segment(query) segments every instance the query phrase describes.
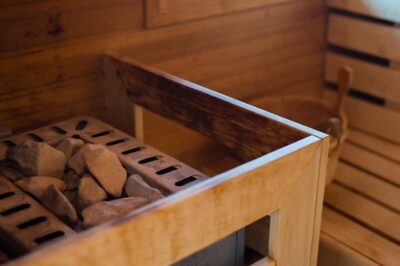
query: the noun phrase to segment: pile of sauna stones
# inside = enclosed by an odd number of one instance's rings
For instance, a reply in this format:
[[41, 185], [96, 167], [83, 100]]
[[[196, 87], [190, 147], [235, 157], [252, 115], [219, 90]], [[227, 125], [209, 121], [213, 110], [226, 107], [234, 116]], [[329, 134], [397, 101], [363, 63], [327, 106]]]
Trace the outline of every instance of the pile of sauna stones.
[[76, 231], [96, 225], [136, 209], [146, 204], [164, 197], [160, 191], [150, 185], [140, 176], [136, 174], [128, 177], [127, 173], [117, 156], [102, 145], [85, 143], [80, 139], [66, 138], [53, 147], [48, 144], [29, 140], [9, 149], [6, 154], [6, 159], [0, 166], [0, 174], [11, 181], [22, 190], [35, 198], [45, 207]]

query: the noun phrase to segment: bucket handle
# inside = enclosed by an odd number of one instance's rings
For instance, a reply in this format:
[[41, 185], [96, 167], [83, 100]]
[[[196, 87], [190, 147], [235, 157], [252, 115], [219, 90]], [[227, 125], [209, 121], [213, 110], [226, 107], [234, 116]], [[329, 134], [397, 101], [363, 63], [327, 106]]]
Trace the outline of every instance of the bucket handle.
[[344, 104], [346, 96], [349, 90], [352, 83], [353, 77], [353, 70], [348, 66], [343, 66], [339, 69], [337, 77], [338, 81], [338, 93], [337, 100], [335, 106], [335, 111], [339, 114], [343, 113], [344, 111]]
[[[335, 146], [331, 151], [334, 152], [338, 149], [345, 138], [346, 134], [347, 122], [348, 124], [347, 118], [345, 114], [345, 106], [344, 108], [345, 99], [350, 88], [353, 80], [353, 69], [348, 66], [342, 66], [339, 70], [337, 76], [338, 94], [334, 110], [337, 114], [337, 115], [343, 119], [342, 124], [342, 128], [338, 129], [337, 127], [334, 133], [337, 135], [336, 137], [338, 140]], [[331, 123], [334, 121], [330, 121]]]

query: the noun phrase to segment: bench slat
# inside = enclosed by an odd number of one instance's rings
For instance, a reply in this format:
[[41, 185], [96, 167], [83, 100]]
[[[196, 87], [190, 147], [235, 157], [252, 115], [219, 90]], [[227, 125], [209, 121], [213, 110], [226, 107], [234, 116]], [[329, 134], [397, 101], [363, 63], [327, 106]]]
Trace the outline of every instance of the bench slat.
[[384, 181], [383, 181], [378, 178], [348, 164], [344, 162], [339, 162], [335, 178], [336, 181], [349, 187], [391, 208], [400, 212], [400, 190], [399, 188]]
[[362, 146], [382, 156], [390, 159], [400, 164], [400, 145], [378, 138], [363, 132], [356, 129], [350, 129], [349, 131], [348, 138], [347, 138], [349, 142]]
[[355, 145], [347, 142], [343, 146], [341, 157], [344, 160], [350, 163], [368, 171], [385, 179], [395, 184], [400, 185], [400, 177], [399, 164], [385, 158], [376, 154], [365, 149]]
[[325, 202], [334, 208], [359, 221], [388, 238], [394, 241], [400, 241], [400, 215], [392, 210], [388, 209], [381, 205], [360, 195], [355, 193], [348, 189], [337, 184], [334, 183], [328, 186], [325, 195]]
[[323, 211], [322, 227], [322, 231], [326, 234], [337, 240], [339, 242], [353, 248], [356, 248], [358, 252], [362, 254], [380, 265], [395, 265], [400, 259], [400, 247], [377, 234], [371, 231], [359, 224], [345, 217], [330, 209], [325, 207]]

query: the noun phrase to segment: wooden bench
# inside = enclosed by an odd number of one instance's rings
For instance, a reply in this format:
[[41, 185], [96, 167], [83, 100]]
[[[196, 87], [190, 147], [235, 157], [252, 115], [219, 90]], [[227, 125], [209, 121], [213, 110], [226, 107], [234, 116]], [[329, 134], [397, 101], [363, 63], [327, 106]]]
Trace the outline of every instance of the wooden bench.
[[[332, 8], [329, 15], [328, 42], [333, 48], [327, 53], [325, 71], [325, 80], [333, 83], [338, 66], [347, 65], [354, 69], [354, 86], [352, 95], [348, 100], [346, 106], [351, 128], [347, 142], [344, 146], [334, 182], [326, 188], [322, 224], [322, 230], [318, 265], [399, 265], [400, 261], [400, 109], [400, 71], [396, 66], [400, 59], [400, 29], [396, 25], [400, 20], [400, 6], [397, 0], [372, 0], [368, 1], [354, 0], [328, 0], [328, 6]], [[326, 90], [326, 99], [333, 99], [334, 92]]]

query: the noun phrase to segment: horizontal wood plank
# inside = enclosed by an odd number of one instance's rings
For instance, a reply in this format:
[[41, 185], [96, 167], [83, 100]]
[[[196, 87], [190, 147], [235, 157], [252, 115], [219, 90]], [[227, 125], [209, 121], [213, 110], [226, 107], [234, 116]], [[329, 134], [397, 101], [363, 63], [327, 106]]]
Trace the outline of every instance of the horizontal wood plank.
[[239, 0], [224, 0], [220, 1], [206, 0], [146, 0], [146, 24], [149, 28], [154, 27], [177, 23], [190, 20], [212, 16], [224, 14], [237, 11], [243, 11], [249, 9], [293, 1], [294, 0], [257, 0], [253, 1]]
[[[171, 119], [218, 141], [233, 149], [237, 155], [246, 160], [256, 158], [261, 155], [304, 137], [309, 129], [293, 124], [287, 120], [281, 119], [276, 122], [267, 118], [267, 113], [263, 111], [263, 116], [260, 115], [262, 111], [252, 112], [250, 106], [195, 84], [125, 58], [123, 59], [115, 56], [107, 58], [106, 65], [110, 67], [109, 73], [118, 76], [122, 89], [126, 90], [128, 96], [137, 104], [147, 109]], [[245, 144], [247, 139], [259, 144], [255, 145]], [[235, 139], [240, 136], [243, 142], [238, 143]], [[253, 123], [246, 125], [241, 123], [247, 120]], [[198, 118], [192, 121], [187, 116], [193, 116]], [[248, 139], [251, 133], [259, 136]], [[233, 114], [237, 118], [233, 121], [229, 119]], [[270, 136], [267, 139], [259, 134]], [[258, 147], [252, 151], [251, 146]], [[146, 79], [146, 83], [140, 82]], [[274, 132], [279, 132], [277, 136]]]
[[400, 8], [398, 0], [327, 0], [327, 4], [329, 7], [336, 8], [351, 12], [357, 13], [368, 16], [374, 17], [380, 19], [396, 22], [400, 22]]
[[386, 238], [391, 239], [391, 241], [400, 242], [400, 227], [398, 226], [400, 223], [400, 214], [362, 196], [348, 189], [334, 183], [333, 183], [327, 187], [324, 199], [325, 203], [368, 226], [372, 228], [381, 234]]
[[400, 80], [400, 72], [386, 67], [380, 66], [334, 53], [328, 52], [326, 56], [325, 67], [325, 80], [332, 82], [336, 82], [338, 69], [342, 66], [348, 66], [352, 68], [354, 72], [353, 87], [359, 90], [378, 97], [400, 103], [400, 92], [399, 88]]
[[[400, 113], [391, 110], [353, 97], [348, 97], [345, 104], [346, 108], [346, 113], [349, 119], [350, 125], [354, 128], [362, 130], [376, 136], [386, 139], [395, 143], [400, 144], [399, 135], [400, 137]], [[333, 104], [336, 99], [336, 93], [328, 90], [325, 90], [324, 94], [327, 100]]]
[[358, 130], [356, 129], [350, 129], [349, 131], [348, 138], [347, 138], [349, 142], [356, 144], [365, 148], [383, 157], [388, 158], [400, 164], [400, 145], [382, 139]]
[[399, 164], [378, 155], [365, 149], [353, 144], [349, 143], [345, 143], [342, 150], [341, 157], [344, 160], [363, 169], [372, 173], [379, 176], [384, 179], [395, 184], [400, 185], [400, 177]]
[[323, 211], [322, 222], [322, 232], [344, 245], [345, 245], [351, 248], [357, 247], [357, 251], [371, 260], [380, 265], [396, 265], [396, 261], [400, 261], [400, 246], [395, 244], [372, 231], [330, 209], [325, 207]]
[[42, 88], [31, 95], [23, 97], [8, 98], [0, 102], [0, 121], [6, 121], [7, 126], [16, 129], [26, 128], [33, 125], [43, 125], [55, 122], [67, 118], [84, 114], [100, 117], [104, 115], [105, 111], [105, 105], [102, 91], [101, 93], [102, 78], [98, 76], [93, 77], [84, 78], [56, 84], [52, 84]]
[[400, 46], [400, 28], [380, 24], [366, 21], [355, 18], [334, 14], [329, 15], [328, 41], [329, 43], [362, 52], [385, 58], [396, 61], [400, 61], [400, 49], [397, 48]]
[[394, 185], [388, 183], [360, 169], [350, 165], [344, 162], [339, 162], [335, 176], [335, 181], [347, 186], [372, 199], [399, 212], [400, 212], [400, 188]]
[[[143, 26], [143, 18], [141, 1], [133, 0], [99, 0], [94, 2], [86, 0], [68, 0], [50, 1], [46, 0], [5, 7], [0, 10], [0, 56], [7, 56], [34, 51], [43, 50], [49, 48], [76, 41], [81, 41], [90, 37], [124, 31], [139, 31]], [[113, 18], [111, 19], [98, 19], [100, 18]]]
[[[77, 262], [89, 265], [108, 265], [112, 264], [131, 265], [168, 265], [232, 233], [246, 225], [287, 204], [294, 209], [286, 219], [285, 227], [293, 229], [293, 233], [282, 231], [279, 243], [288, 243], [280, 249], [290, 252], [292, 256], [277, 255], [276, 260], [283, 265], [291, 265], [296, 257], [296, 263], [310, 265], [312, 226], [308, 227], [307, 219], [314, 219], [313, 211], [315, 207], [311, 187], [317, 182], [316, 178], [309, 178], [314, 173], [316, 160], [321, 154], [319, 138], [309, 137], [307, 139], [277, 153], [270, 154], [251, 162], [236, 170], [227, 172], [169, 197], [124, 216], [115, 221], [111, 221], [78, 236], [41, 249], [15, 262], [21, 265], [52, 265], [60, 261], [74, 266]], [[299, 245], [291, 241], [294, 232], [299, 233], [298, 240], [308, 239], [307, 245]], [[264, 199], [262, 204], [256, 204], [260, 199]], [[310, 197], [303, 197], [307, 192]], [[304, 199], [299, 202], [298, 197]], [[291, 152], [286, 157], [286, 152]], [[270, 197], [265, 198], [266, 193]], [[298, 170], [293, 171], [292, 167]]]
[[321, 232], [320, 244], [319, 248], [318, 261], [318, 265], [329, 266], [377, 266], [381, 264], [379, 264], [361, 254], [351, 247], [347, 246], [346, 243], [342, 243], [325, 233]]

